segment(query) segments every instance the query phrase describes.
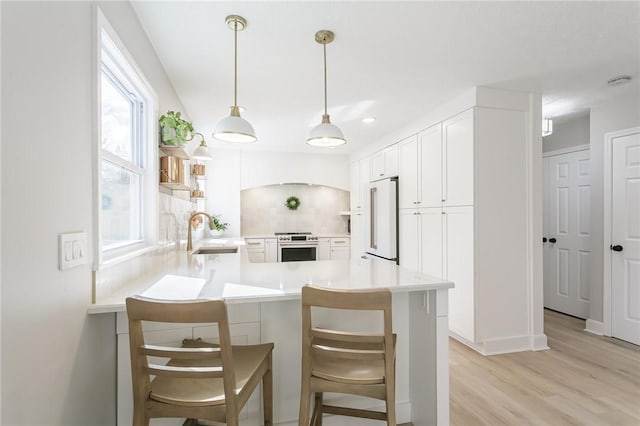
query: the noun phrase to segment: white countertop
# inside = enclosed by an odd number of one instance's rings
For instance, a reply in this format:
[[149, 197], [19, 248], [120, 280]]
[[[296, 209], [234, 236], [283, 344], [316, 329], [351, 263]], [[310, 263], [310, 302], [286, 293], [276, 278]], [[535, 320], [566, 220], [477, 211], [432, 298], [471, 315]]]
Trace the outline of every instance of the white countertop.
[[140, 294], [150, 297], [171, 300], [224, 297], [228, 303], [264, 302], [299, 298], [302, 286], [309, 284], [339, 289], [389, 288], [395, 292], [434, 290], [453, 287], [453, 283], [398, 266], [393, 263], [374, 258], [345, 260], [337, 260], [273, 263], [249, 263], [242, 240], [238, 238], [225, 240], [210, 240], [200, 245], [239, 245], [238, 254], [191, 255], [185, 251], [161, 250], [154, 254], [150, 265], [154, 265], [139, 278], [132, 281], [108, 294], [104, 294], [88, 307], [88, 313], [93, 314], [125, 311], [125, 297], [134, 294]]

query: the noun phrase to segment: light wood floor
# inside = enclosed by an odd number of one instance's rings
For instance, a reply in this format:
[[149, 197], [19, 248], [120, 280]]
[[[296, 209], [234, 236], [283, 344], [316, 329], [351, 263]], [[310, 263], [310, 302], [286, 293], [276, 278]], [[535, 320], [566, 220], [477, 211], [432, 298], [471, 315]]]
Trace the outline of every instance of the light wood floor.
[[485, 357], [454, 340], [450, 339], [450, 401], [452, 426], [501, 425], [576, 425], [605, 426], [640, 425], [640, 347], [615, 339], [597, 336], [583, 331], [585, 327], [585, 321], [551, 311], [545, 311], [545, 331], [550, 349], [546, 351], [500, 355]]

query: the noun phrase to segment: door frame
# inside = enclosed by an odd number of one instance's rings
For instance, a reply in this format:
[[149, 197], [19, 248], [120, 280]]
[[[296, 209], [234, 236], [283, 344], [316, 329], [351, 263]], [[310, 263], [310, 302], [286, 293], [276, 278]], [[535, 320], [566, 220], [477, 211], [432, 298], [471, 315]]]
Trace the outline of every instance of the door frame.
[[612, 224], [612, 172], [612, 157], [613, 141], [618, 138], [638, 133], [640, 133], [640, 127], [632, 127], [632, 128], [611, 132], [605, 134], [603, 175], [604, 175], [603, 195], [604, 199], [603, 234], [603, 324], [604, 328], [603, 333], [606, 336], [611, 336], [612, 322], [612, 313], [611, 256], [611, 250], [605, 246], [607, 243], [611, 244]]

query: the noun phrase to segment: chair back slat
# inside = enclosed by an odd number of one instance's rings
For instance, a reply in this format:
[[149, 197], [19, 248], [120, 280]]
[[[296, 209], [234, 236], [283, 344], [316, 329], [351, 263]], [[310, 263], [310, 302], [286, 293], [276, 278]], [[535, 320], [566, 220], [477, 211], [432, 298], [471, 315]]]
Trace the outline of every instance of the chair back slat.
[[176, 378], [194, 379], [223, 378], [223, 369], [220, 367], [185, 367], [154, 364], [149, 364], [145, 370], [147, 374], [161, 376]]
[[348, 349], [331, 346], [323, 346], [314, 344], [311, 348], [312, 352], [312, 356], [325, 358], [326, 360], [337, 361], [346, 359], [363, 360], [384, 360], [385, 353], [384, 350], [368, 350]]
[[220, 348], [205, 347], [201, 348], [182, 348], [152, 345], [145, 345], [138, 348], [140, 355], [161, 357], [166, 358], [181, 359], [202, 360], [220, 358]]

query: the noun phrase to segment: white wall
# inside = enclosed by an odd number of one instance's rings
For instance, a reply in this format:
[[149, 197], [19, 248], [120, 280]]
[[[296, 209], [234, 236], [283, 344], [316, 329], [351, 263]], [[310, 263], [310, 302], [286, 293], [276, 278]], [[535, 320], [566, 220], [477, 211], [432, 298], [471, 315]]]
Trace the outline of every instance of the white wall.
[[207, 163], [206, 173], [207, 179], [205, 195], [207, 199], [207, 212], [221, 214], [224, 221], [230, 224], [226, 235], [241, 235], [240, 221], [241, 215], [240, 190], [273, 184], [288, 183], [309, 183], [349, 190], [349, 176], [348, 157], [342, 155], [264, 152], [246, 152], [239, 150], [225, 150], [209, 148], [213, 159]]
[[[2, 416], [0, 423], [6, 425], [115, 425], [115, 320], [113, 315], [87, 316], [86, 309], [91, 300], [91, 272], [89, 264], [66, 271], [59, 271], [57, 265], [57, 237], [59, 233], [80, 230], [87, 231], [92, 242], [92, 138], [94, 6], [91, 2], [2, 2], [2, 139], [1, 176], [2, 206], [1, 228], [2, 244], [2, 393]], [[158, 94], [160, 111], [182, 107], [128, 2], [104, 2], [102, 10]]]
[[542, 141], [543, 147], [543, 152], [549, 152], [581, 145], [588, 145], [590, 140], [590, 118], [588, 113], [571, 119], [564, 122], [554, 123], [553, 133], [549, 136], [543, 137]]
[[591, 247], [592, 260], [590, 266], [591, 288], [590, 320], [603, 321], [603, 249], [611, 243], [603, 240], [604, 224], [603, 196], [604, 186], [603, 164], [604, 158], [604, 134], [633, 127], [640, 126], [640, 98], [638, 93], [629, 93], [628, 95], [615, 98], [605, 103], [592, 107], [590, 117], [591, 193], [591, 228], [592, 232]]

